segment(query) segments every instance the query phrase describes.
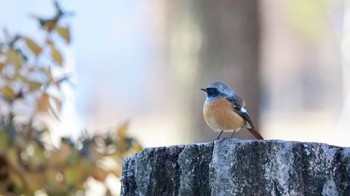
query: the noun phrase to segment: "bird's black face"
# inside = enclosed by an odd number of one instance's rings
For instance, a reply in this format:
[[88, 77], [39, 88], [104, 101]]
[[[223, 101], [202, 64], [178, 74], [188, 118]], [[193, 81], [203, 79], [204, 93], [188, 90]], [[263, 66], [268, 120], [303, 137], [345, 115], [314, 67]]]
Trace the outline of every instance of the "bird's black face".
[[208, 88], [200, 89], [206, 92], [208, 97], [217, 97], [222, 94], [217, 88], [209, 87]]

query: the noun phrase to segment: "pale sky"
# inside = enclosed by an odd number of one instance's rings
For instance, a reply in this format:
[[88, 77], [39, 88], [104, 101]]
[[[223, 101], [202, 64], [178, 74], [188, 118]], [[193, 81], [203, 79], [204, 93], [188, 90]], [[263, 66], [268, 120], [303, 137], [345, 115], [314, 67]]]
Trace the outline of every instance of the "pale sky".
[[[111, 128], [129, 118], [137, 118], [146, 115], [153, 110], [162, 110], [158, 108], [149, 106], [155, 101], [151, 96], [145, 96], [151, 89], [153, 75], [148, 72], [154, 72], [155, 64], [159, 64], [159, 60], [155, 59], [154, 53], [158, 51], [154, 23], [152, 18], [154, 6], [147, 1], [138, 0], [118, 1], [106, 1], [76, 0], [74, 1], [61, 1], [62, 8], [67, 11], [72, 11], [76, 14], [67, 21], [71, 26], [72, 42], [65, 52], [66, 57], [67, 69], [75, 71], [75, 88], [66, 88], [66, 100], [62, 122], [57, 124], [56, 129], [61, 133], [73, 133], [84, 128], [98, 129]], [[0, 0], [0, 27], [6, 27], [11, 34], [17, 32], [40, 40], [40, 33], [37, 23], [29, 16], [33, 13], [38, 16], [49, 17], [55, 12], [51, 1], [32, 0], [28, 1], [22, 0]], [[105, 116], [109, 116], [108, 120]]]

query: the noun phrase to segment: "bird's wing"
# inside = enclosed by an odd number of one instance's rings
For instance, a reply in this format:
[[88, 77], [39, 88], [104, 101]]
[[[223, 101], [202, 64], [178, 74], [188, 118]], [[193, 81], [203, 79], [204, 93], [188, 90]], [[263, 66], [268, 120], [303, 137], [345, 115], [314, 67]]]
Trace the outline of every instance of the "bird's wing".
[[245, 109], [243, 100], [238, 96], [231, 96], [226, 98], [232, 105], [234, 111], [238, 114], [245, 120], [246, 120], [251, 128], [254, 128], [254, 126], [250, 117], [246, 109]]
[[250, 118], [246, 109], [245, 109], [243, 100], [238, 96], [237, 95], [235, 96], [227, 97], [226, 99], [231, 103], [234, 111], [238, 114], [245, 120], [246, 120], [248, 124], [251, 127], [247, 127], [247, 129], [251, 132], [253, 136], [257, 139], [263, 140], [263, 138], [255, 128], [253, 124], [251, 119]]

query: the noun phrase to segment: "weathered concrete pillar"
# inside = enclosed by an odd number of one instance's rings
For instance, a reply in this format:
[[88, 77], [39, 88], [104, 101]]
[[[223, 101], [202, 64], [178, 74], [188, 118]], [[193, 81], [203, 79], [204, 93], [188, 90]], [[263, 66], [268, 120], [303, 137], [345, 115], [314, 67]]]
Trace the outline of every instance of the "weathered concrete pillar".
[[132, 157], [125, 159], [123, 164], [122, 195], [333, 195], [350, 195], [350, 148], [338, 147], [317, 143], [307, 143], [272, 140], [268, 141], [223, 139], [210, 143], [196, 144], [146, 149]]

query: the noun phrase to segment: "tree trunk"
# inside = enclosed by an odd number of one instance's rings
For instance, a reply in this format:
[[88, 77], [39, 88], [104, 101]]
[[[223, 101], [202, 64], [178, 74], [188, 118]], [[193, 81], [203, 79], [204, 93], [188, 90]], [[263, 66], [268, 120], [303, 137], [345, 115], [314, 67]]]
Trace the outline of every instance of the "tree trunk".
[[124, 159], [123, 166], [121, 195], [249, 195], [350, 195], [350, 148], [337, 147], [319, 143], [279, 141], [268, 141], [224, 139], [215, 141], [214, 143], [194, 144], [179, 146], [152, 148], [146, 149], [132, 157]]
[[[202, 33], [202, 49], [200, 53], [200, 59], [198, 72], [196, 83], [197, 88], [202, 87], [214, 81], [223, 81], [229, 84], [246, 102], [248, 111], [256, 127], [258, 128], [260, 91], [259, 88], [259, 38], [258, 1], [230, 0], [213, 1], [207, 0], [205, 1], [196, 1], [197, 5], [202, 9], [197, 9], [199, 15], [200, 25]], [[210, 140], [215, 137], [215, 133], [208, 131], [209, 129], [205, 124], [201, 115], [194, 116], [194, 130], [198, 130], [195, 137]], [[200, 97], [200, 93], [196, 92], [194, 101], [195, 105], [195, 111], [200, 111], [203, 103], [204, 93]], [[248, 135], [247, 131], [243, 132]]]

